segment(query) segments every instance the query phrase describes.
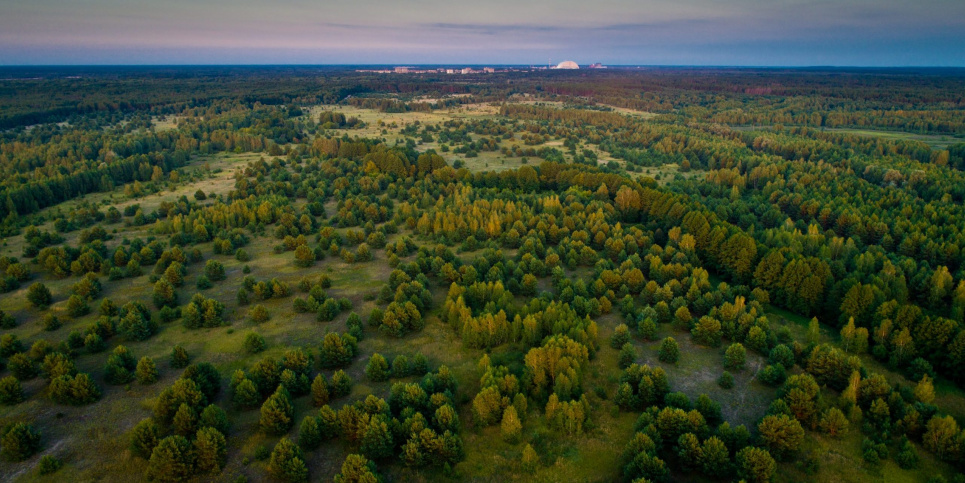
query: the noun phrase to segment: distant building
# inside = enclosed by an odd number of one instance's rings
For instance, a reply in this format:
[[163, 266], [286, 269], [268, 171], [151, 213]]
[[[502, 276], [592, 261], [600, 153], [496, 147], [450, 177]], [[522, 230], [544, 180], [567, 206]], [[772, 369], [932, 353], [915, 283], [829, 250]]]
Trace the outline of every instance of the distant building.
[[454, 69], [446, 69], [446, 73], [449, 74], [455, 74], [456, 72], [456, 70]]
[[484, 67], [483, 70], [486, 73], [494, 73], [495, 71], [495, 69], [490, 67]]
[[594, 63], [589, 66], [590, 69], [606, 69], [607, 67], [601, 63]]
[[580, 69], [579, 65], [572, 61], [565, 61], [560, 63], [554, 68], [557, 69]]
[[462, 74], [468, 74], [472, 73], [472, 69], [470, 68], [463, 68], [461, 71]]
[[397, 73], [409, 73], [410, 69], [409, 67], [398, 66], [394, 68], [394, 72]]

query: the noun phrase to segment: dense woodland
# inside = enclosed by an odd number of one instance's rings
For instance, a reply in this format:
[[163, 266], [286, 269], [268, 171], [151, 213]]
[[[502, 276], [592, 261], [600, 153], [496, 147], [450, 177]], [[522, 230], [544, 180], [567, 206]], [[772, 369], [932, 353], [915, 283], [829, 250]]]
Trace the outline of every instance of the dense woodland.
[[618, 69], [590, 72], [519, 72], [468, 76], [368, 74], [335, 68], [5, 69], [0, 88], [0, 466], [9, 480], [86, 480], [205, 481], [635, 481], [862, 481], [896, 474], [909, 481], [965, 481], [965, 152], [965, 73], [954, 70], [804, 70]]

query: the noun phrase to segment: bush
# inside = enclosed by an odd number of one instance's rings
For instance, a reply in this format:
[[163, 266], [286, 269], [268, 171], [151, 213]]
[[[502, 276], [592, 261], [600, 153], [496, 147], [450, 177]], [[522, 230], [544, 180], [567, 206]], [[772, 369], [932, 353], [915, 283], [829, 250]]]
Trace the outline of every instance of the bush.
[[734, 380], [733, 375], [729, 372], [725, 370], [718, 379], [718, 384], [721, 388], [728, 389], [732, 388], [734, 385]]
[[0, 454], [9, 461], [15, 462], [24, 461], [36, 453], [40, 448], [41, 438], [39, 433], [29, 424], [20, 422], [15, 424], [8, 429], [6, 431], [0, 439]]
[[270, 315], [266, 307], [260, 304], [259, 304], [252, 307], [249, 311], [249, 316], [253, 322], [258, 323], [262, 323], [267, 321], [270, 319]]
[[53, 331], [59, 329], [62, 325], [61, 321], [56, 315], [52, 314], [45, 314], [43, 321], [43, 326], [45, 331]]
[[24, 393], [20, 381], [13, 376], [7, 376], [0, 380], [0, 404], [9, 405], [18, 404], [24, 400]]
[[185, 349], [181, 345], [176, 345], [172, 350], [170, 358], [170, 364], [172, 368], [182, 368], [187, 367], [190, 361], [189, 355]]
[[196, 282], [196, 288], [199, 290], [205, 290], [211, 288], [213, 285], [212, 281], [206, 276], [202, 274], [198, 278]]
[[60, 460], [55, 457], [51, 455], [44, 455], [40, 460], [38, 464], [38, 471], [40, 475], [48, 475], [57, 472], [61, 468], [63, 464]]
[[245, 352], [251, 354], [255, 354], [264, 351], [267, 345], [264, 337], [259, 334], [254, 332], [249, 332], [246, 336], [243, 344]]
[[42, 283], [38, 282], [33, 284], [28, 288], [27, 295], [28, 301], [34, 306], [38, 308], [45, 308], [51, 304], [52, 300], [52, 296], [50, 290]]
[[770, 386], [775, 387], [783, 383], [787, 376], [783, 365], [779, 364], [772, 365], [769, 365], [765, 367], [758, 373], [757, 378], [763, 383]]

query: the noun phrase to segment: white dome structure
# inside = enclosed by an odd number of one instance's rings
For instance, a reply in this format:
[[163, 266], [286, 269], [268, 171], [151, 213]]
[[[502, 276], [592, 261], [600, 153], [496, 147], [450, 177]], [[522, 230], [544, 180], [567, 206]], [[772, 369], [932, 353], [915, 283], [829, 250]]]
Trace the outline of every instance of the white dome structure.
[[565, 61], [560, 63], [554, 68], [559, 69], [578, 69], [580, 68], [578, 64], [572, 61]]

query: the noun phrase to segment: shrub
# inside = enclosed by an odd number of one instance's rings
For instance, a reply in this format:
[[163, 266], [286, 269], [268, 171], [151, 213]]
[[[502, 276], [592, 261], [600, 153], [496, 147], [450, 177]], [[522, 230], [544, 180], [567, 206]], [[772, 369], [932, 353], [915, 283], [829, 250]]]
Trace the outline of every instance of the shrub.
[[57, 458], [51, 455], [44, 455], [40, 460], [38, 464], [38, 473], [41, 475], [48, 475], [56, 472], [62, 467], [63, 463]]
[[243, 344], [245, 352], [251, 354], [255, 354], [264, 351], [267, 345], [264, 337], [255, 332], [249, 332], [245, 338]]
[[718, 384], [721, 388], [728, 389], [732, 388], [734, 385], [734, 380], [733, 375], [729, 372], [725, 370], [718, 379]]
[[20, 381], [13, 376], [7, 376], [0, 380], [0, 404], [9, 405], [18, 404], [24, 400], [24, 393]]
[[170, 358], [170, 363], [171, 367], [176, 368], [184, 368], [189, 364], [190, 360], [189, 356], [186, 350], [180, 345], [176, 345], [172, 350]]
[[253, 322], [258, 323], [262, 323], [267, 321], [270, 319], [270, 315], [266, 307], [260, 304], [259, 304], [252, 307], [249, 311], [249, 316]]
[[34, 306], [38, 308], [45, 308], [51, 304], [52, 300], [52, 296], [50, 290], [42, 283], [38, 282], [33, 284], [28, 288], [27, 295], [28, 301]]
[[0, 440], [0, 453], [6, 459], [13, 462], [24, 461], [37, 452], [40, 448], [41, 438], [39, 433], [29, 424], [21, 422], [13, 425], [5, 432]]

